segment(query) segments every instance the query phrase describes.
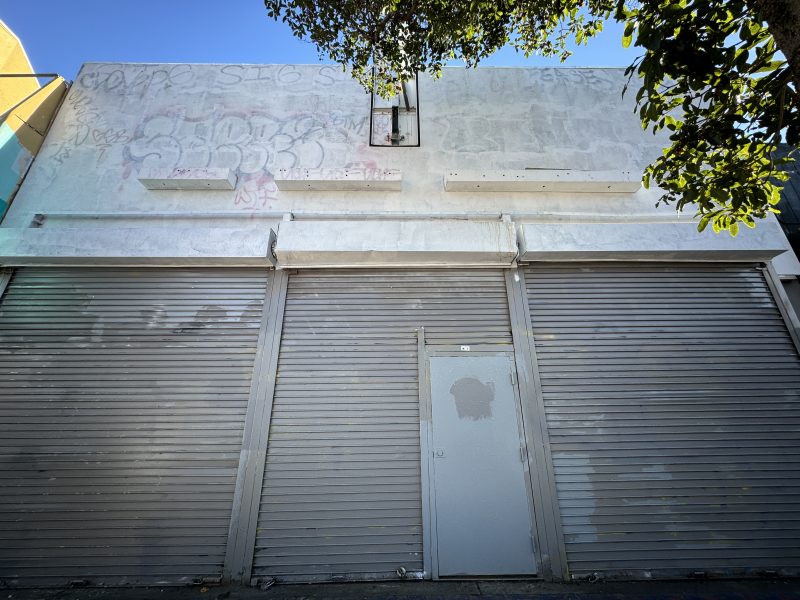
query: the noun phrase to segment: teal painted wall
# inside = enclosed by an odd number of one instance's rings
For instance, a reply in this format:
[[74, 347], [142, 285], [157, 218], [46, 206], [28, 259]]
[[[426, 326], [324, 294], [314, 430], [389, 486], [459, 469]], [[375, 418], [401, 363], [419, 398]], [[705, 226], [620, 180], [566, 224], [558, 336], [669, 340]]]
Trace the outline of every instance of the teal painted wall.
[[27, 168], [33, 159], [33, 155], [21, 144], [16, 134], [6, 122], [0, 125], [0, 219], [1, 221], [9, 206], [11, 200]]

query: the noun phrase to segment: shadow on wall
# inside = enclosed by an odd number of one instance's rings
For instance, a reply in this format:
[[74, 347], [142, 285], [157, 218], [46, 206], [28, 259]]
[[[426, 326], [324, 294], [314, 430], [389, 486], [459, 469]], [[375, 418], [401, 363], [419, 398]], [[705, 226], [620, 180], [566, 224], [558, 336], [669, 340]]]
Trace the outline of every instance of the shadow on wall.
[[0, 222], [4, 217], [34, 158], [38, 152], [55, 114], [68, 87], [66, 82], [62, 77], [57, 77], [44, 87], [35, 92], [27, 98], [20, 98], [19, 103], [8, 110], [0, 124]]
[[[780, 211], [777, 217], [796, 255], [800, 256], [800, 161], [796, 158], [794, 163], [785, 168], [790, 172], [790, 178], [785, 182], [780, 201], [777, 207]], [[783, 146], [777, 151], [777, 156], [784, 157], [790, 150], [790, 146]]]

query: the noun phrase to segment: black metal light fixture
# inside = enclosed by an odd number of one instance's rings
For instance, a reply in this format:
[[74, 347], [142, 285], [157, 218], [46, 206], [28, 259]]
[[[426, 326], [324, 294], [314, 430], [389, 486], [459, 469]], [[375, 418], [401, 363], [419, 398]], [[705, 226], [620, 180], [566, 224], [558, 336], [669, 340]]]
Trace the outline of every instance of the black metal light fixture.
[[383, 98], [373, 90], [371, 96], [370, 119], [370, 146], [409, 147], [420, 147], [418, 76], [412, 81], [405, 81], [400, 84], [395, 95], [387, 99]]

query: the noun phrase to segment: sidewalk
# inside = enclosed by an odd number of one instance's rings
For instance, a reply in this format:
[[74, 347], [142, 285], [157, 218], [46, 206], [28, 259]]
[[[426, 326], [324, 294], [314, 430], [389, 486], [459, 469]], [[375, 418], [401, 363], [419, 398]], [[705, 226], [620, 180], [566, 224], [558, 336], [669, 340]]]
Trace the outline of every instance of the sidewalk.
[[464, 582], [410, 582], [295, 585], [277, 585], [265, 591], [255, 588], [235, 586], [217, 586], [182, 588], [112, 588], [0, 590], [0, 600], [335, 600], [601, 600], [800, 600], [800, 580], [742, 580], [703, 582], [692, 581], [580, 583], [561, 584], [541, 582], [502, 582], [496, 581]]

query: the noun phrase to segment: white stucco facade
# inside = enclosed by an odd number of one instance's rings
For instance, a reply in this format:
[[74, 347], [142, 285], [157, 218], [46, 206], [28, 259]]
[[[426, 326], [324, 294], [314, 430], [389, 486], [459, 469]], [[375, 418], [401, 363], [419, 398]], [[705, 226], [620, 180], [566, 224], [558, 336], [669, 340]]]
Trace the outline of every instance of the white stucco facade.
[[[778, 226], [769, 222], [754, 232], [744, 229], [736, 240], [674, 224], [692, 219], [667, 206], [656, 208], [659, 190], [644, 190], [635, 184], [644, 167], [660, 152], [665, 139], [642, 130], [629, 95], [620, 99], [624, 79], [622, 69], [447, 69], [441, 80], [419, 77], [420, 147], [370, 147], [370, 97], [340, 69], [330, 66], [252, 65], [160, 65], [88, 63], [79, 73], [36, 161], [0, 229], [0, 260], [7, 265], [54, 263], [97, 264], [268, 264], [265, 252], [270, 229], [278, 232], [278, 244], [305, 253], [303, 265], [359, 265], [358, 252], [373, 252], [369, 264], [457, 265], [459, 252], [424, 232], [437, 224], [445, 234], [462, 220], [499, 223], [504, 217], [528, 243], [537, 245], [536, 260], [547, 260], [547, 240], [561, 239], [553, 259], [621, 258], [675, 259], [675, 234], [681, 239], [680, 260], [763, 260], [771, 255], [781, 276], [800, 275], [800, 267]], [[486, 228], [476, 227], [475, 249], [485, 255], [486, 264], [510, 264], [508, 248]], [[316, 244], [302, 249], [302, 239], [281, 238], [281, 222], [311, 220]], [[379, 220], [401, 222], [373, 248], [363, 246]], [[629, 230], [644, 237], [634, 244], [615, 235], [616, 223], [638, 224]], [[577, 230], [583, 254], [568, 247]], [[341, 246], [335, 258], [327, 250]]]

